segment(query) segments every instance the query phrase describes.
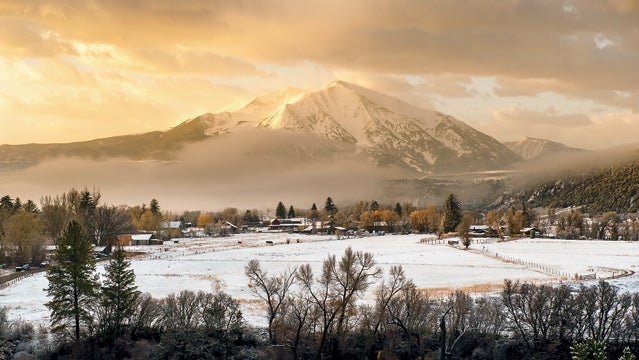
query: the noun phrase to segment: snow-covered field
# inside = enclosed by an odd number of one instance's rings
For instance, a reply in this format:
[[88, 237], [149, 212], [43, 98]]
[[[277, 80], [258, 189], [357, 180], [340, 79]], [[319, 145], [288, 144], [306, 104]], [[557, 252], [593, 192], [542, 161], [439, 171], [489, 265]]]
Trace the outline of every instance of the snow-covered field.
[[611, 281], [615, 284], [629, 291], [639, 291], [639, 275], [634, 274], [639, 268], [639, 242], [606, 241], [563, 240], [547, 239], [522, 239], [516, 241], [474, 245], [470, 248], [514, 261], [527, 262], [529, 267], [537, 268], [541, 267], [549, 269], [554, 272], [565, 273], [571, 278], [575, 275], [595, 274], [599, 278], [609, 278], [627, 275]]
[[[492, 242], [473, 244], [469, 252], [446, 245], [419, 243], [425, 235], [391, 235], [346, 239], [324, 236], [312, 236], [277, 233], [239, 234], [226, 238], [182, 239], [161, 246], [131, 247], [128, 250], [148, 252], [133, 259], [132, 266], [136, 273], [139, 289], [159, 298], [185, 289], [209, 291], [222, 290], [243, 301], [249, 321], [260, 322], [261, 311], [250, 304], [256, 298], [247, 285], [248, 281], [244, 273], [244, 267], [251, 259], [256, 259], [271, 273], [308, 263], [319, 273], [323, 261], [331, 254], [341, 256], [347, 247], [372, 253], [386, 276], [391, 265], [402, 265], [406, 273], [418, 287], [434, 291], [462, 289], [475, 291], [492, 290], [506, 279], [542, 282], [558, 281], [579, 274], [596, 273], [598, 277], [616, 275], [622, 270], [629, 274], [639, 268], [639, 243], [619, 242], [551, 240], [545, 239], [527, 239], [501, 243]], [[34, 321], [48, 321], [48, 312], [45, 306], [47, 281], [44, 273], [40, 273], [0, 291], [0, 306], [8, 306], [10, 318]], [[639, 290], [639, 277], [634, 274], [614, 281], [628, 290]], [[103, 263], [97, 267], [99, 272], [103, 272]]]

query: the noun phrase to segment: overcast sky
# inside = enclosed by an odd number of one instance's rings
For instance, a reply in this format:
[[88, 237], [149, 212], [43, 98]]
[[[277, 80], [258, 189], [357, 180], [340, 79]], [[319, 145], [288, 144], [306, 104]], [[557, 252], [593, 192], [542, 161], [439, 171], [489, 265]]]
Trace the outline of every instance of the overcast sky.
[[164, 129], [205, 112], [215, 112], [244, 103], [259, 94], [287, 86], [316, 89], [333, 80], [345, 80], [399, 97], [418, 106], [433, 108], [452, 115], [503, 142], [526, 136], [552, 139], [572, 146], [595, 149], [636, 141], [639, 130], [639, 0], [484, 0], [360, 0], [277, 0], [181, 0], [1, 0], [0, 5], [0, 143], [64, 142]]

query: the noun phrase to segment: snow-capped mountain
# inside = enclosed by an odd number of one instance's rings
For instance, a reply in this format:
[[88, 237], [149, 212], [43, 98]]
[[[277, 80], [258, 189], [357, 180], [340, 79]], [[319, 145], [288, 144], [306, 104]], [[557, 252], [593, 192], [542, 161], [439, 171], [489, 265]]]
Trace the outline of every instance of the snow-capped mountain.
[[539, 159], [551, 155], [571, 153], [585, 152], [586, 150], [576, 148], [572, 148], [560, 143], [551, 141], [546, 139], [541, 139], [529, 137], [525, 137], [516, 141], [510, 142], [505, 142], [504, 145], [526, 160], [530, 160]]
[[297, 89], [286, 89], [259, 97], [237, 111], [203, 115], [187, 121], [170, 131], [179, 131], [182, 127], [198, 125], [207, 136], [228, 134], [244, 127], [254, 127], [315, 135], [330, 140], [354, 145], [357, 152], [366, 155], [378, 165], [394, 165], [420, 172], [464, 170], [484, 170], [501, 168], [520, 159], [517, 155], [493, 138], [448, 115], [414, 106], [395, 98], [347, 82], [335, 81], [317, 91], [303, 92]]
[[[234, 143], [246, 144], [242, 151], [268, 158], [273, 161], [289, 161], [293, 154], [297, 160], [306, 158], [319, 160], [346, 156], [365, 160], [373, 166], [393, 166], [419, 173], [473, 171], [500, 169], [522, 158], [493, 138], [448, 115], [415, 106], [393, 97], [342, 81], [335, 81], [316, 91], [303, 91], [292, 87], [257, 97], [238, 110], [204, 114], [184, 122], [168, 130], [114, 137], [64, 144], [0, 145], [0, 171], [27, 167], [52, 157], [121, 158], [139, 160], [174, 160], [186, 145], [210, 139], [232, 136]], [[278, 144], [266, 146], [263, 141], [255, 141], [259, 137], [279, 138]]]

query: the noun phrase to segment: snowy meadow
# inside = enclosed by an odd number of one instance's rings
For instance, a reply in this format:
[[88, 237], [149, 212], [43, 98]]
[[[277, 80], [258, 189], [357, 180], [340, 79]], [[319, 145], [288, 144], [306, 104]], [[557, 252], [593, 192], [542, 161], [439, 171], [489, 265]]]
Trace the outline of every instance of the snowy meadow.
[[[392, 265], [402, 265], [407, 276], [413, 280], [417, 287], [441, 296], [459, 289], [475, 294], [497, 291], [505, 279], [509, 279], [539, 283], [572, 282], [575, 275], [593, 275], [597, 278], [615, 278], [612, 283], [632, 292], [639, 290], [639, 277], [634, 273], [639, 267], [639, 242], [581, 241], [545, 239], [524, 239], [506, 242], [497, 242], [493, 239], [477, 239], [468, 250], [448, 245], [448, 241], [435, 241], [435, 237], [422, 235], [390, 235], [339, 239], [334, 236], [316, 236], [282, 233], [250, 233], [221, 238], [176, 239], [159, 246], [146, 246], [128, 247], [128, 251], [140, 252], [131, 262], [137, 278], [136, 283], [141, 291], [158, 298], [185, 290], [213, 292], [223, 291], [240, 300], [244, 314], [250, 323], [260, 324], [264, 322], [262, 305], [249, 287], [244, 268], [250, 260], [258, 260], [269, 273], [275, 273], [309, 263], [316, 273], [320, 272], [324, 260], [331, 255], [341, 256], [348, 246], [357, 251], [370, 252], [386, 277]], [[41, 322], [50, 320], [48, 310], [45, 306], [47, 280], [43, 271], [0, 291], [0, 306], [8, 307], [10, 319]], [[376, 287], [372, 287], [363, 300], [371, 299]], [[105, 262], [98, 263], [98, 272], [103, 274]]]

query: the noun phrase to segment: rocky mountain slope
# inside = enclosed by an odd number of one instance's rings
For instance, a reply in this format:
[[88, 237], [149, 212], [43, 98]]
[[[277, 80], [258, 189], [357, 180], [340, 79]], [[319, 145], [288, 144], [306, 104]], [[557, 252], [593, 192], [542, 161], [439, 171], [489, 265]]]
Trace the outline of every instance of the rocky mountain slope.
[[254, 127], [314, 135], [330, 140], [354, 145], [357, 151], [365, 155], [379, 165], [393, 165], [419, 172], [499, 169], [521, 159], [495, 139], [450, 116], [411, 105], [400, 100], [353, 84], [339, 81], [328, 84], [321, 90], [304, 93], [294, 89], [288, 89], [257, 98], [239, 111], [203, 115], [182, 124], [170, 131], [177, 131], [183, 126], [200, 126], [207, 135], [227, 134], [243, 127]]
[[503, 144], [506, 146], [525, 160], [534, 160], [543, 158], [552, 155], [574, 153], [582, 153], [587, 150], [569, 147], [563, 144], [544, 139], [540, 139], [529, 137], [525, 137], [513, 142], [507, 142]]
[[582, 211], [600, 213], [610, 211], [615, 211], [621, 213], [639, 212], [639, 156], [635, 158], [615, 165], [598, 167], [581, 174], [573, 174], [567, 173], [533, 187], [522, 193], [532, 207], [548, 207], [565, 208], [575, 206], [582, 207]]
[[[166, 131], [116, 137], [66, 144], [36, 144], [12, 146], [0, 145], [0, 167], [13, 168], [36, 163], [48, 157], [79, 156], [97, 158], [121, 157], [133, 159], [170, 159], [187, 144], [222, 136], [233, 134], [241, 141], [244, 130], [276, 130], [316, 137], [332, 143], [345, 144], [358, 156], [370, 160], [374, 165], [398, 167], [420, 173], [490, 170], [503, 168], [521, 159], [518, 155], [491, 137], [450, 116], [431, 110], [416, 107], [400, 100], [350, 83], [336, 81], [317, 91], [304, 92], [298, 89], [288, 88], [258, 97], [239, 110], [214, 114], [208, 113], [186, 121]], [[304, 152], [304, 146], [295, 144], [295, 153]], [[261, 131], [262, 136], [269, 136], [269, 131]], [[280, 144], [280, 150], [286, 148], [286, 144]]]

